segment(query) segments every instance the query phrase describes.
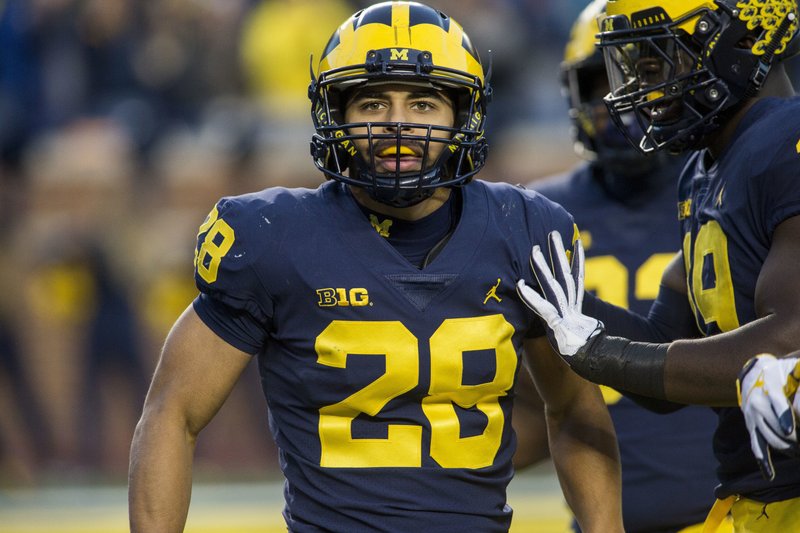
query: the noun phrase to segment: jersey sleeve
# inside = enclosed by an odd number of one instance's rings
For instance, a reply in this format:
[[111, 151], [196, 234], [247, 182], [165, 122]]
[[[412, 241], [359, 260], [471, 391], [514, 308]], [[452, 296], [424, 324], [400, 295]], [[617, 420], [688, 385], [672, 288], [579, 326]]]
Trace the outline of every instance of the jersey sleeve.
[[534, 228], [533, 239], [533, 244], [540, 244], [543, 252], [552, 265], [552, 259], [551, 251], [549, 247], [549, 233], [553, 231], [558, 231], [564, 244], [568, 259], [572, 261], [573, 254], [575, 245], [580, 235], [578, 227], [573, 218], [561, 205], [543, 197], [542, 207], [543, 206], [539, 227]]
[[[549, 234], [553, 231], [559, 231], [569, 261], [572, 261], [575, 243], [579, 237], [579, 231], [572, 216], [561, 205], [554, 202], [539, 193], [531, 192], [532, 197], [529, 198], [528, 210], [530, 250], [534, 245], [539, 245], [549, 264], [553, 265], [553, 258], [549, 243]], [[546, 329], [540, 318], [526, 334], [526, 338], [533, 338], [545, 335]], [[527, 282], [541, 292], [537, 281], [531, 272]]]
[[273, 312], [273, 301], [257, 274], [256, 265], [261, 251], [266, 247], [265, 243], [256, 241], [257, 213], [253, 213], [253, 207], [234, 198], [227, 198], [219, 201], [199, 228], [194, 264], [195, 268], [195, 281], [200, 293], [193, 303], [193, 307], [205, 324], [228, 343], [245, 352], [255, 354], [263, 347], [270, 329]]

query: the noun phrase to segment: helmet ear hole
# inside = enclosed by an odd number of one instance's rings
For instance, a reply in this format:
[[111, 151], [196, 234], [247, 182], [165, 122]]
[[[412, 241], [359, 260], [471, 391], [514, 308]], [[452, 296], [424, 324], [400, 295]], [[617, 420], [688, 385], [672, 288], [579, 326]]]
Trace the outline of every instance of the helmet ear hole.
[[471, 94], [466, 91], [461, 91], [449, 90], [448, 95], [453, 103], [455, 121], [454, 128], [468, 123], [472, 110]]
[[338, 124], [342, 124], [345, 120], [344, 113], [348, 102], [352, 97], [354, 93], [353, 89], [339, 90], [332, 87], [327, 92], [327, 101], [332, 121]]
[[735, 48], [742, 50], [748, 50], [752, 49], [755, 44], [757, 40], [756, 36], [752, 34], [747, 34], [740, 39], [735, 45]]

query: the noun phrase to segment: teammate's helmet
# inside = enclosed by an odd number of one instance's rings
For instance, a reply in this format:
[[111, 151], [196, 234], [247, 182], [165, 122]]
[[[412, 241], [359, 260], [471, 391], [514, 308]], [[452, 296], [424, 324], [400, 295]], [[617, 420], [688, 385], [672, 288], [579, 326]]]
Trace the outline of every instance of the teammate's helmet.
[[606, 0], [595, 0], [584, 9], [573, 24], [564, 53], [564, 58], [561, 64], [561, 78], [562, 88], [568, 100], [570, 118], [574, 129], [575, 147], [577, 153], [586, 159], [593, 160], [597, 157], [597, 122], [594, 111], [598, 99], [593, 97], [598, 79], [605, 78], [605, 68], [602, 54], [596, 44], [596, 35], [599, 31], [597, 19], [604, 11]]
[[[312, 118], [316, 131], [311, 142], [311, 153], [316, 166], [330, 178], [363, 188], [374, 198], [386, 204], [402, 207], [415, 204], [431, 195], [437, 187], [459, 185], [470, 179], [484, 165], [487, 149], [483, 130], [490, 91], [478, 54], [460, 25], [447, 15], [420, 3], [395, 1], [377, 4], [355, 13], [336, 30], [326, 47], [316, 77], [313, 73], [308, 95], [312, 103]], [[455, 127], [388, 123], [344, 124], [344, 92], [364, 84], [377, 82], [409, 83], [444, 90], [454, 97], [456, 116]], [[424, 146], [421, 170], [412, 172], [400, 172], [377, 173], [373, 157], [362, 157], [355, 148], [353, 140], [367, 139], [371, 148], [373, 143], [390, 139], [400, 144], [401, 140], [414, 141]], [[447, 145], [434, 162], [428, 158], [430, 144], [439, 142]], [[402, 130], [409, 127], [422, 128], [428, 131], [422, 135], [410, 135]]]
[[604, 51], [611, 91], [606, 101], [613, 119], [620, 123], [622, 115], [633, 114], [645, 133], [635, 142], [644, 153], [666, 148], [673, 152], [701, 147], [709, 133], [713, 132], [728, 113], [734, 112], [740, 103], [755, 95], [763, 84], [774, 62], [782, 57], [798, 30], [798, 0], [608, 0], [607, 16], [601, 20], [600, 45]]
[[603, 55], [597, 45], [598, 19], [604, 12], [607, 0], [594, 0], [580, 14], [572, 26], [561, 66], [562, 89], [568, 101], [575, 151], [581, 157], [591, 162], [593, 167], [601, 170], [604, 180], [626, 180], [630, 178], [644, 179], [663, 162], [661, 157], [645, 157], [636, 150], [629, 141], [628, 137], [640, 137], [642, 133], [636, 122], [626, 117], [627, 135], [620, 131], [616, 124], [610, 120], [602, 98], [609, 91]]

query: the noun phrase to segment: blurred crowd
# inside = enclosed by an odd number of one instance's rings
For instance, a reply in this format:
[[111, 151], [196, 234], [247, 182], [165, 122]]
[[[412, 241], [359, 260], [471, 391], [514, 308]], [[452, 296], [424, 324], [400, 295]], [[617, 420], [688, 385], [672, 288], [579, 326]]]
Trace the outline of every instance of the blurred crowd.
[[[315, 187], [322, 179], [307, 153], [312, 131], [307, 94], [310, 54], [315, 61], [336, 26], [365, 2], [342, 0], [0, 0], [0, 319], [0, 486], [124, 479], [131, 436], [167, 329], [193, 298], [192, 259], [197, 228], [218, 197], [276, 185]], [[465, 26], [487, 65], [491, 59], [494, 93], [487, 130], [492, 152], [482, 178], [525, 183], [573, 164], [565, 105], [559, 91], [558, 68], [570, 25], [587, 0], [432, 0], [427, 3], [446, 12]], [[267, 429], [267, 415], [254, 364], [198, 444], [198, 475], [268, 475], [277, 469], [276, 453]]]

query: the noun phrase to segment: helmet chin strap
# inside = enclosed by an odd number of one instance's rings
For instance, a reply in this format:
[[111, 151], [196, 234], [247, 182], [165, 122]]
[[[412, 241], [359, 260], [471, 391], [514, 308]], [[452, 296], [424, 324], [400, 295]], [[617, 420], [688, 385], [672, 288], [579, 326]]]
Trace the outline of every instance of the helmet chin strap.
[[[349, 172], [359, 177], [359, 185], [355, 185], [362, 189], [374, 200], [385, 205], [398, 208], [402, 208], [414, 206], [431, 197], [435, 191], [436, 187], [424, 187], [402, 188], [398, 186], [390, 186], [389, 181], [394, 185], [396, 178], [392, 176], [382, 177], [375, 177], [360, 159], [353, 157], [350, 162]], [[428, 177], [432, 182], [438, 173], [436, 169], [431, 169], [427, 175], [419, 176], [418, 181]], [[380, 185], [381, 180], [387, 180], [385, 187]]]
[[364, 189], [373, 200], [392, 207], [403, 208], [414, 206], [431, 197], [436, 189], [432, 188], [408, 190], [404, 189], [371, 188]]
[[401, 208], [410, 207], [418, 204], [431, 197], [437, 188], [437, 184], [442, 182], [442, 177], [447, 174], [446, 170], [449, 152], [445, 149], [433, 167], [416, 175], [407, 176], [409, 184], [415, 184], [419, 186], [401, 187], [398, 181], [402, 180], [403, 176], [386, 175], [386, 176], [375, 175], [370, 167], [358, 156], [353, 157], [350, 162], [350, 172], [359, 175], [359, 182], [363, 183], [363, 188], [373, 200], [392, 207]]
[[781, 41], [790, 29], [791, 25], [796, 19], [795, 13], [788, 13], [774, 33], [772, 38], [765, 48], [764, 53], [760, 58], [752, 73], [743, 99], [753, 97], [761, 88], [765, 82], [771, 68], [775, 53], [780, 45]]

